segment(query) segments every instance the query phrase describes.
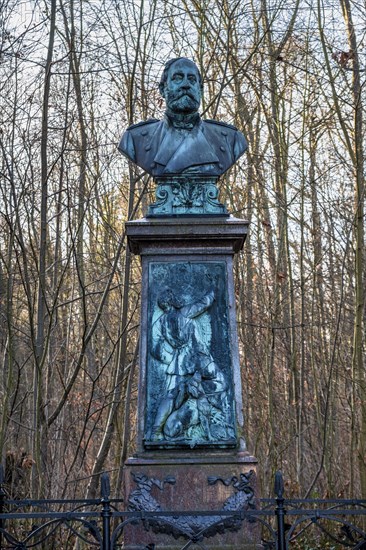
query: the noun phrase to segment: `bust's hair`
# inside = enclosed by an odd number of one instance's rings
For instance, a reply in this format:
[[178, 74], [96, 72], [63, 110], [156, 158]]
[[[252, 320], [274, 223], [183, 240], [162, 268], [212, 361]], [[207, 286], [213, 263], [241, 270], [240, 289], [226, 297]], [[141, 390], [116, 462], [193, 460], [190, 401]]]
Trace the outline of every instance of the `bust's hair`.
[[181, 60], [185, 60], [190, 62], [194, 64], [196, 67], [199, 79], [199, 82], [201, 90], [203, 89], [203, 81], [202, 76], [197, 66], [193, 61], [188, 58], [184, 57], [177, 57], [179, 58], [174, 58], [167, 61], [164, 67], [159, 84], [159, 90], [162, 95], [163, 93], [165, 84], [167, 80], [168, 74], [168, 72], [171, 66], [176, 62]]

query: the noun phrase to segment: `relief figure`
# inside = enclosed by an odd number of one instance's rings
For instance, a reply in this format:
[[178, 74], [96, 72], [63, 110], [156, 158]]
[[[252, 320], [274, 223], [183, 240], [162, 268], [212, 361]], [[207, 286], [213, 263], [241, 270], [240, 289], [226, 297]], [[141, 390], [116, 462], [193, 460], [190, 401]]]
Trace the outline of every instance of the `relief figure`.
[[198, 441], [213, 441], [234, 437], [233, 431], [228, 422], [229, 408], [227, 400], [227, 384], [223, 373], [215, 361], [210, 350], [212, 332], [210, 310], [215, 298], [213, 289], [194, 302], [184, 304], [177, 298], [171, 289], [166, 289], [158, 296], [157, 303], [160, 313], [152, 326], [152, 339], [151, 354], [158, 363], [165, 376], [165, 389], [157, 406], [150, 437], [151, 441], [170, 440], [182, 440], [189, 441], [191, 446], [195, 446]]

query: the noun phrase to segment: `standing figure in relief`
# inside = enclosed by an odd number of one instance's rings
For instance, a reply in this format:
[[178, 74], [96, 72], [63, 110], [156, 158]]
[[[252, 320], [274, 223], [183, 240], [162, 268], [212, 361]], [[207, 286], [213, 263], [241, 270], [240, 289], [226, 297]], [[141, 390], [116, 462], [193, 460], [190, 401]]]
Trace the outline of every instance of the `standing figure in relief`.
[[163, 366], [166, 378], [166, 391], [158, 406], [152, 429], [151, 438], [154, 442], [165, 439], [188, 439], [193, 440], [201, 438], [211, 441], [216, 439], [215, 425], [220, 423], [227, 407], [225, 392], [227, 388], [223, 374], [215, 362], [210, 351], [211, 334], [210, 317], [207, 312], [214, 301], [214, 292], [210, 291], [200, 299], [185, 305], [178, 301], [171, 289], [166, 289], [159, 295], [157, 302], [162, 313], [153, 325], [151, 354]]

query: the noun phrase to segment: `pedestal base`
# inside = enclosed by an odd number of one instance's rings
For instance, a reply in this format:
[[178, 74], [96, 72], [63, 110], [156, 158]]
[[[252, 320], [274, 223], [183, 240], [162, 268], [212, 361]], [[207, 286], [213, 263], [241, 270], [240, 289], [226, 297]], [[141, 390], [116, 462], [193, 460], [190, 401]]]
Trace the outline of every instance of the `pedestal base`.
[[[257, 460], [246, 453], [217, 456], [216, 454], [201, 456], [196, 453], [194, 457], [178, 455], [175, 459], [171, 456], [151, 458], [131, 458], [127, 461], [124, 471], [124, 483], [126, 506], [130, 511], [163, 512], [177, 512], [174, 517], [161, 515], [152, 518], [148, 517], [134, 525], [127, 525], [124, 531], [124, 547], [130, 550], [139, 550], [150, 545], [156, 545], [158, 549], [171, 550], [182, 549], [191, 540], [190, 547], [203, 547], [212, 550], [248, 550], [261, 549], [260, 540], [260, 525], [252, 519], [242, 519], [239, 511], [248, 511], [256, 509], [258, 505], [256, 470]], [[222, 510], [232, 511], [233, 515], [219, 515]], [[195, 515], [194, 512], [212, 512], [211, 514]], [[185, 516], [178, 513], [186, 512]]]
[[[242, 249], [249, 223], [211, 209], [191, 218], [177, 216], [157, 217], [165, 212], [166, 203], [157, 205], [151, 218], [126, 222], [126, 228], [130, 250], [142, 258], [142, 304], [139, 360], [140, 364], [137, 456], [128, 460], [124, 470], [124, 492], [127, 510], [141, 513], [134, 522], [124, 526], [124, 549], [133, 550], [177, 550], [192, 547], [213, 550], [260, 550], [260, 524], [244, 513], [256, 510], [257, 503], [256, 459], [239, 450], [242, 444], [243, 420], [240, 365], [236, 326], [233, 256]], [[168, 201], [171, 214], [177, 205], [197, 214], [196, 187], [187, 182], [187, 202], [182, 206], [183, 196], [168, 192], [161, 198]], [[174, 516], [165, 514], [174, 511]]]

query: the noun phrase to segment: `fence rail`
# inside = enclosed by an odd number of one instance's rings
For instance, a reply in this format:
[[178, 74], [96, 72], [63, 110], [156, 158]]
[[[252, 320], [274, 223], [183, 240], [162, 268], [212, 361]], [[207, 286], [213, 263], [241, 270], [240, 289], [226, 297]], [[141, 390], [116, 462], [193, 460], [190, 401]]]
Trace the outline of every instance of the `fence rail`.
[[[124, 503], [122, 499], [110, 499], [110, 484], [108, 475], [104, 473], [101, 477], [101, 498], [85, 500], [12, 500], [7, 497], [0, 466], [0, 550], [25, 550], [31, 548], [50, 550], [54, 548], [59, 550], [92, 548], [103, 550], [115, 550], [123, 547], [123, 530], [128, 525], [136, 527], [143, 525], [146, 530], [153, 525], [171, 524], [173, 518], [188, 516], [192, 518], [211, 518], [212, 522], [202, 521], [202, 528], [193, 534], [184, 530], [180, 533], [182, 550], [195, 546], [203, 549], [207, 548], [204, 541], [213, 525], [220, 525], [221, 533], [225, 531], [225, 526], [239, 526], [247, 522], [261, 524], [263, 534], [262, 543], [264, 550], [288, 550], [292, 548], [305, 548], [299, 545], [311, 528], [316, 531], [312, 538], [315, 545], [311, 548], [351, 548], [355, 550], [366, 550], [366, 500], [327, 499], [285, 499], [282, 474], [278, 472], [275, 477], [275, 499], [261, 499], [256, 509], [247, 509], [232, 511], [123, 511]], [[158, 550], [158, 544], [147, 544], [146, 550]], [[325, 541], [331, 542], [334, 546], [325, 546]]]

